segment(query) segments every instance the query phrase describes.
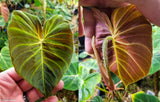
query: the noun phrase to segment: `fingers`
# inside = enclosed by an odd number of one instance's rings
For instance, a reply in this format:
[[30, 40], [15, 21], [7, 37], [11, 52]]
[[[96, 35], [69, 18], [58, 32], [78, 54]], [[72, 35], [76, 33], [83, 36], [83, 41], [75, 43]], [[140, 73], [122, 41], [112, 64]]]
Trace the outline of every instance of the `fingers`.
[[[27, 92], [28, 100], [29, 98], [30, 102], [34, 102], [40, 98], [44, 96], [37, 90], [38, 89], [33, 88], [28, 91]], [[57, 86], [56, 86], [52, 92], [54, 93], [62, 89], [63, 89], [64, 84], [62, 80], [60, 80], [60, 81]], [[42, 101], [44, 102], [57, 102], [58, 101], [57, 97], [53, 96], [50, 97], [46, 100]], [[21, 83], [21, 87], [25, 82], [27, 84], [23, 86], [26, 87], [26, 85], [28, 85], [25, 81]], [[29, 87], [28, 88], [29, 90]], [[53, 101], [53, 100], [54, 100], [55, 101]]]
[[87, 6], [85, 7], [92, 6], [97, 6], [98, 4], [98, 0], [79, 0], [79, 5], [82, 6]]
[[52, 92], [54, 93], [63, 89], [64, 85], [63, 81], [61, 79], [60, 81], [57, 86], [56, 86]]
[[30, 90], [34, 87], [30, 85], [27, 81], [23, 80], [21, 80], [21, 81], [17, 83], [23, 92], [25, 92]]
[[34, 102], [40, 98], [42, 97], [40, 96], [38, 90], [34, 88], [33, 88], [26, 93], [29, 100], [29, 102]]
[[7, 70], [6, 71], [7, 74], [14, 80], [16, 81], [14, 82], [17, 82], [21, 80], [22, 80], [22, 76], [21, 78], [16, 72], [14, 68], [13, 67]]
[[41, 101], [44, 102], [58, 102], [58, 98], [56, 96], [53, 96], [49, 97], [45, 100]]
[[85, 23], [84, 21], [84, 26], [85, 40], [85, 49], [89, 54], [93, 54], [93, 50], [91, 45], [92, 39], [92, 37], [95, 33], [95, 29], [96, 21], [93, 15], [93, 12], [89, 9], [84, 8], [83, 11], [83, 16]]

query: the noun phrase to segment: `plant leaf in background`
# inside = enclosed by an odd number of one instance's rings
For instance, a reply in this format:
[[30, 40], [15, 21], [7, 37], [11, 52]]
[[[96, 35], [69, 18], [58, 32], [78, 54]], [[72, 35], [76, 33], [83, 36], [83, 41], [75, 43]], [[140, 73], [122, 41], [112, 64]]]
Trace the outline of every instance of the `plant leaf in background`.
[[145, 94], [142, 90], [141, 92], [137, 92], [137, 93], [131, 95], [132, 101], [133, 102], [160, 102], [158, 98], [156, 96]]
[[69, 67], [72, 56], [73, 50], [73, 36], [68, 22], [64, 20], [62, 16], [55, 15], [45, 22], [43, 29], [39, 19], [35, 16], [21, 11], [14, 11], [12, 17], [12, 19], [8, 27], [8, 33], [9, 45], [12, 62], [15, 68], [16, 72], [32, 85], [36, 88], [46, 97], [50, 96], [53, 89], [58, 83], [68, 68]]
[[155, 27], [151, 27], [153, 28], [152, 32], [153, 32], [152, 36], [153, 42], [153, 54], [152, 63], [150, 71], [148, 75], [154, 74], [156, 72], [160, 70], [160, 27], [154, 26]]
[[81, 85], [79, 91], [79, 102], [86, 102], [93, 94], [96, 88], [96, 85], [101, 81], [101, 77], [100, 73], [97, 72], [91, 73], [88, 72], [90, 71], [82, 66], [80, 66], [79, 69], [79, 73], [81, 80]]
[[[108, 56], [108, 61], [110, 70], [116, 74], [123, 82], [126, 87], [127, 85], [135, 82], [146, 76], [149, 72], [151, 64], [152, 56], [152, 35], [151, 37], [152, 31], [151, 24], [147, 21], [143, 15], [137, 10], [136, 10], [135, 6], [131, 5], [126, 7], [122, 7], [115, 9], [111, 15], [111, 21], [109, 18], [106, 14], [96, 9], [92, 9], [94, 10], [95, 17], [99, 20], [97, 21], [103, 23], [105, 27], [104, 30], [108, 32], [105, 34], [104, 39], [108, 36], [112, 36], [112, 42], [113, 46], [109, 46], [108, 51], [109, 55]], [[100, 39], [97, 38], [98, 42]], [[102, 46], [102, 43], [101, 44], [98, 45]], [[102, 39], [101, 37], [101, 43]]]
[[11, 58], [9, 52], [8, 40], [7, 42], [6, 40], [5, 45], [0, 51], [0, 70], [3, 71], [7, 69], [12, 67], [13, 66], [12, 63]]
[[43, 4], [39, 1], [41, 0], [34, 0], [35, 7], [36, 5], [37, 7], [42, 5]]
[[94, 69], [94, 70], [98, 70], [98, 66], [96, 60], [94, 59], [87, 59], [79, 64], [81, 65], [79, 66], [82, 66], [87, 69], [89, 70]]
[[4, 27], [5, 25], [5, 21], [2, 16], [1, 14], [0, 17], [0, 27]]
[[64, 89], [70, 90], [73, 91], [78, 90], [80, 86], [80, 83], [81, 79], [79, 77], [78, 71], [79, 65], [78, 58], [74, 52], [73, 54], [71, 64], [69, 68], [63, 76], [62, 81], [63, 79], [64, 85]]
[[93, 102], [103, 102], [102, 97], [98, 96], [96, 96], [90, 101]]
[[0, 12], [3, 17], [3, 19], [6, 21], [4, 22], [8, 22], [9, 16], [9, 10], [7, 6], [3, 1], [1, 4], [0, 2]]

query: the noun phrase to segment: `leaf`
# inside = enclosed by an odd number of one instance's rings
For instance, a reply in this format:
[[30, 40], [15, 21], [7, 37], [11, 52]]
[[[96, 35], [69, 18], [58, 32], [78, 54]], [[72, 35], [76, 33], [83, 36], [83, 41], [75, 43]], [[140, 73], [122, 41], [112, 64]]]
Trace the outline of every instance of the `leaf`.
[[0, 12], [2, 15], [6, 23], [7, 21], [8, 23], [9, 15], [9, 10], [6, 4], [4, 3], [2, 3], [0, 7]]
[[93, 102], [103, 102], [102, 97], [98, 96], [96, 96], [90, 101]]
[[85, 58], [89, 55], [88, 54], [85, 50], [84, 52], [82, 52], [79, 54], [79, 58]]
[[82, 66], [87, 69], [89, 70], [92, 69], [98, 70], [98, 66], [96, 60], [94, 59], [88, 59], [80, 63], [80, 66]]
[[116, 74], [123, 82], [126, 86], [137, 81], [146, 76], [149, 72], [151, 64], [152, 56], [152, 30], [151, 25], [145, 18], [138, 10], [136, 10], [135, 6], [131, 5], [130, 6], [117, 8], [113, 12], [109, 17], [103, 12], [98, 11], [97, 9], [93, 9], [95, 17], [98, 19], [97, 22], [104, 25], [104, 27], [97, 26], [97, 33], [101, 33], [101, 35], [103, 34], [104, 39], [100, 36], [97, 36], [97, 41], [101, 40], [99, 41], [101, 42], [96, 42], [100, 47], [98, 48], [101, 48], [103, 40], [108, 36], [112, 36], [112, 43], [113, 44], [109, 43], [108, 57], [108, 61], [110, 70]]
[[93, 94], [95, 90], [97, 84], [101, 81], [101, 77], [100, 73], [96, 72], [89, 74], [89, 72], [87, 71], [88, 70], [82, 67], [81, 66], [79, 71], [82, 79], [81, 82], [81, 86], [79, 90], [79, 102], [86, 102]]
[[55, 15], [45, 22], [43, 29], [39, 19], [35, 16], [21, 11], [14, 11], [12, 17], [12, 19], [8, 27], [8, 35], [10, 52], [13, 64], [17, 73], [21, 76], [32, 85], [36, 88], [46, 97], [50, 96], [53, 93], [51, 93], [54, 88], [58, 83], [68, 68], [69, 67], [72, 56], [73, 50], [73, 38], [69, 23], [68, 22], [64, 20], [62, 16]]
[[1, 49], [0, 54], [0, 70], [3, 71], [7, 69], [12, 67], [13, 66], [12, 63], [10, 56], [9, 50], [9, 46], [6, 44], [8, 43], [6, 40], [5, 46]]
[[141, 92], [137, 92], [137, 93], [131, 95], [132, 101], [133, 102], [159, 102], [159, 100], [156, 96], [150, 95], [145, 94], [142, 90]]
[[41, 0], [34, 0], [35, 6], [37, 7], [42, 5], [43, 4], [39, 1]]
[[1, 15], [0, 16], [0, 27], [4, 27], [5, 25], [5, 21]]
[[74, 91], [79, 89], [80, 85], [81, 78], [80, 80], [78, 72], [79, 66], [79, 64], [78, 59], [75, 53], [74, 52], [72, 59], [71, 64], [69, 68], [63, 76], [63, 78], [62, 79], [64, 83], [64, 87], [62, 88], [69, 90]]
[[153, 32], [152, 36], [153, 42], [153, 54], [152, 63], [149, 74], [148, 75], [154, 74], [156, 72], [160, 70], [160, 27], [154, 26], [155, 27], [151, 27], [153, 28], [152, 32]]

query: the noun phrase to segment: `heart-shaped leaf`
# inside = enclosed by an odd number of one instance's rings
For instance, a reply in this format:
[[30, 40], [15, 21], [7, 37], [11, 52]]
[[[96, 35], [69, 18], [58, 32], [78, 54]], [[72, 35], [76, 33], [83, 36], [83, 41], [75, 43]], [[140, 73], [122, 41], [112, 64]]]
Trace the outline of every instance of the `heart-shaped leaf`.
[[19, 75], [20, 75], [27, 81], [36, 88], [46, 97], [50, 96], [53, 89], [58, 83], [67, 69], [69, 67], [72, 56], [73, 50], [73, 38], [69, 23], [68, 22], [64, 20], [62, 16], [55, 15], [45, 22], [43, 29], [39, 19], [35, 16], [21, 11], [14, 11], [12, 17], [12, 19], [8, 27], [8, 34], [10, 53], [13, 65], [14, 65], [15, 69]]
[[[112, 46], [110, 43], [108, 50], [108, 61], [109, 69], [113, 72], [118, 76], [120, 77], [120, 78], [126, 86], [131, 83], [135, 82], [144, 77], [147, 75], [150, 69], [152, 57], [152, 29], [150, 24], [140, 12], [136, 9], [134, 5], [129, 5], [131, 6], [117, 8], [112, 12], [111, 16], [107, 16], [104, 12], [100, 12], [99, 10], [95, 9], [93, 9], [95, 17], [99, 20], [96, 21], [99, 22], [105, 26], [103, 27], [97, 27], [98, 29], [102, 29], [108, 33], [106, 33], [102, 32], [103, 37], [110, 36], [112, 37]], [[98, 40], [102, 40], [102, 37], [101, 39]]]

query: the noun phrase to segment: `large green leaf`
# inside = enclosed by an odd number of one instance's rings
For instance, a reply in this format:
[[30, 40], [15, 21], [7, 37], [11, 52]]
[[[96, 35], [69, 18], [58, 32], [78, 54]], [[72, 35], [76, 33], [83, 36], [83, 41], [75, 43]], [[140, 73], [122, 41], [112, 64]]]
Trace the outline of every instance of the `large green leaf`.
[[160, 27], [154, 26], [155, 27], [151, 27], [153, 28], [152, 32], [153, 32], [152, 36], [153, 42], [153, 55], [151, 68], [149, 74], [150, 75], [160, 70]]
[[62, 79], [64, 83], [64, 89], [70, 90], [74, 91], [79, 89], [80, 85], [81, 78], [80, 80], [78, 72], [79, 66], [78, 57], [77, 57], [75, 53], [74, 52], [72, 59], [71, 64], [69, 68], [64, 75]]
[[10, 56], [9, 50], [8, 41], [6, 41], [5, 44], [5, 46], [1, 49], [0, 54], [0, 70], [3, 71], [7, 69], [12, 67], [13, 66], [12, 63]]
[[160, 102], [160, 101], [156, 96], [145, 94], [142, 90], [141, 92], [137, 92], [137, 93], [131, 95], [132, 101], [133, 102]]
[[15, 68], [16, 72], [20, 75], [27, 81], [36, 88], [46, 97], [50, 96], [53, 89], [58, 83], [67, 69], [69, 67], [72, 56], [73, 50], [73, 38], [69, 23], [68, 22], [64, 20], [62, 16], [55, 15], [45, 22], [43, 29], [40, 20], [36, 16], [20, 11], [14, 11], [12, 17], [12, 19], [8, 27], [8, 33], [9, 45], [12, 62]]
[[[152, 30], [151, 25], [145, 18], [138, 10], [136, 10], [135, 6], [131, 5], [130, 6], [117, 8], [112, 12], [111, 16], [107, 15], [103, 12], [98, 11], [100, 10], [94, 9], [93, 8], [95, 17], [98, 18], [97, 23], [101, 25], [97, 25], [96, 34], [97, 32], [96, 41], [96, 46], [101, 50], [103, 40], [108, 36], [111, 36], [112, 40], [112, 46], [110, 42], [109, 41], [108, 54], [108, 62], [110, 70], [116, 74], [123, 82], [126, 86], [137, 81], [146, 76], [149, 72], [151, 66], [152, 54]], [[101, 26], [103, 25], [104, 27]]]

